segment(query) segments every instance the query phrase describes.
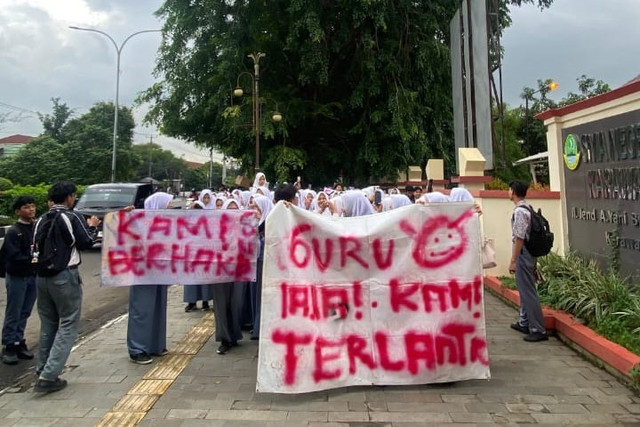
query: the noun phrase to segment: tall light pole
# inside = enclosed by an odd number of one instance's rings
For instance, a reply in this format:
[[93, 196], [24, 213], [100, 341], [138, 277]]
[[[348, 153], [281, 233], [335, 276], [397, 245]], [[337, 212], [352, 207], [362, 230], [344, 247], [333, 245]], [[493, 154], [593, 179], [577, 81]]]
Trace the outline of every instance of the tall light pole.
[[[254, 62], [254, 74], [252, 75], [247, 72], [243, 72], [238, 75], [237, 80], [236, 87], [233, 91], [233, 96], [240, 97], [243, 95], [243, 89], [240, 87], [239, 82], [240, 77], [244, 74], [248, 75], [252, 78], [253, 88], [252, 98], [253, 104], [253, 126], [255, 137], [255, 165], [254, 169], [256, 173], [260, 171], [260, 143], [261, 121], [261, 110], [259, 94], [259, 60], [267, 55], [265, 53], [255, 52], [248, 55]], [[282, 121], [282, 115], [278, 110], [276, 102], [276, 110], [273, 114], [272, 119], [274, 122], [278, 122]], [[231, 100], [233, 103], [233, 98]]]
[[111, 178], [111, 182], [115, 182], [116, 172], [116, 161], [117, 139], [119, 104], [119, 92], [120, 70], [120, 59], [122, 50], [127, 42], [133, 37], [139, 34], [153, 32], [158, 32], [162, 31], [157, 29], [151, 30], [143, 30], [131, 34], [118, 46], [114, 39], [110, 35], [103, 31], [94, 29], [77, 27], [78, 26], [69, 26], [70, 29], [83, 31], [94, 32], [102, 35], [108, 38], [113, 45], [116, 51], [116, 85], [115, 102], [114, 117], [113, 138], [112, 157]]
[[252, 59], [254, 63], [254, 85], [253, 98], [255, 138], [255, 151], [256, 149], [255, 169], [254, 167], [256, 173], [260, 171], [259, 151], [260, 135], [261, 122], [259, 100], [259, 60], [267, 55], [260, 52], [255, 52], [248, 55], [248, 57]]

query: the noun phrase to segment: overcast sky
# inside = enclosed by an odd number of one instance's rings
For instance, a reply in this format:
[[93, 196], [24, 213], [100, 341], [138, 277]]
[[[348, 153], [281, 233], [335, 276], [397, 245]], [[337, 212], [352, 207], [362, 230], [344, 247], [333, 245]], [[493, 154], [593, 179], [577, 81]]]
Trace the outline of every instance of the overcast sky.
[[[70, 25], [98, 29], [110, 34], [118, 45], [129, 35], [137, 31], [161, 28], [161, 24], [153, 15], [163, 0], [0, 0], [0, 113], [14, 113], [21, 120], [0, 125], [0, 137], [18, 133], [36, 136], [42, 131], [36, 112], [51, 113], [51, 98], [58, 97], [80, 116], [98, 101], [114, 101], [116, 52], [113, 46], [106, 37], [93, 33], [68, 29]], [[609, 83], [612, 88], [620, 86], [640, 73], [638, 62], [640, 33], [640, 0], [556, 0], [551, 8], [542, 12], [531, 6], [513, 9], [513, 25], [504, 33], [503, 91], [505, 101], [511, 106], [520, 106], [522, 87], [536, 87], [537, 79], [554, 78], [561, 86], [549, 96], [558, 101], [570, 91], [577, 92], [576, 78], [583, 74]], [[151, 74], [160, 39], [160, 33], [145, 33], [130, 39], [122, 50], [119, 105], [131, 106], [137, 94], [151, 85], [154, 80]], [[165, 148], [188, 160], [205, 162], [209, 153], [189, 144], [159, 136], [155, 129], [138, 126], [134, 139], [136, 143], [148, 143], [150, 135]], [[136, 122], [141, 124], [144, 107], [133, 110]]]

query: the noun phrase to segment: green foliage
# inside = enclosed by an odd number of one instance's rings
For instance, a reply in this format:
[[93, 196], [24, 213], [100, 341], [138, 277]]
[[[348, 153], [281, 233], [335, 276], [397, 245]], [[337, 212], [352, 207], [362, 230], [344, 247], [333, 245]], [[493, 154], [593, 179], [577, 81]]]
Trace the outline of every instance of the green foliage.
[[189, 169], [186, 162], [183, 159], [175, 157], [171, 151], [163, 149], [159, 144], [144, 144], [140, 145], [133, 145], [132, 152], [138, 162], [138, 166], [134, 171], [134, 178], [138, 180], [149, 176], [160, 181], [171, 179], [178, 179], [187, 175]]
[[55, 140], [46, 136], [42, 136], [31, 141], [21, 149], [13, 156], [0, 159], [0, 170], [2, 170], [4, 175], [18, 185], [37, 185], [41, 183], [52, 183], [67, 178], [67, 174], [70, 169], [68, 160], [65, 156], [63, 146]]
[[[34, 196], [36, 208], [36, 215], [40, 215], [48, 210], [47, 199], [47, 193], [52, 184], [42, 184], [38, 185], [29, 185], [25, 186], [19, 185], [14, 186], [10, 189], [1, 193], [0, 196], [0, 216], [4, 215], [10, 218], [10, 224], [14, 223], [16, 219], [15, 212], [11, 210], [11, 206], [15, 198], [21, 195], [29, 195]], [[77, 185], [77, 195], [79, 199], [87, 186]]]
[[539, 284], [538, 289], [541, 302], [554, 308], [568, 312], [581, 319], [590, 327], [610, 340], [627, 348], [635, 353], [640, 355], [640, 334], [632, 332], [640, 332], [640, 296], [637, 291], [638, 289], [612, 271], [602, 272], [593, 260], [587, 260], [569, 251], [564, 258], [553, 253], [538, 259], [539, 269], [544, 280]]
[[[497, 135], [496, 140], [505, 145], [504, 147], [500, 146], [496, 148], [495, 156], [496, 160], [496, 169], [493, 174], [498, 180], [507, 183], [514, 179], [518, 179], [526, 181], [530, 181], [531, 177], [528, 166], [524, 165], [514, 166], [513, 163], [525, 157], [523, 150], [523, 146], [519, 137], [519, 132], [522, 125], [522, 120], [519, 109], [510, 109], [505, 105], [503, 111], [503, 116], [495, 130]], [[494, 189], [506, 189], [506, 183], [504, 188], [491, 188]], [[493, 114], [497, 114], [496, 110]]]
[[590, 78], [583, 74], [576, 79], [579, 92], [577, 93], [569, 92], [567, 96], [557, 103], [547, 97], [551, 90], [549, 86], [553, 79], [537, 80], [537, 90], [529, 87], [524, 87], [521, 97], [526, 103], [521, 108], [523, 119], [520, 135], [524, 143], [524, 150], [527, 155], [532, 155], [547, 150], [546, 145], [546, 129], [543, 123], [535, 118], [536, 115], [546, 110], [567, 105], [610, 91], [609, 85], [601, 80], [597, 80]]
[[584, 74], [577, 78], [579, 93], [568, 92], [570, 93], [558, 103], [558, 106], [563, 106], [572, 104], [588, 98], [608, 92], [611, 90], [610, 86], [602, 80], [596, 80], [593, 78], [589, 78]]
[[13, 184], [10, 179], [0, 177], [0, 191], [5, 191], [13, 187]]
[[[231, 89], [238, 84], [250, 95], [254, 62], [246, 57], [249, 52], [262, 52], [267, 55], [260, 60], [260, 105], [277, 102], [285, 120], [274, 126], [263, 113], [259, 149], [267, 176], [282, 178], [296, 169], [304, 169], [305, 180], [319, 184], [332, 182], [339, 174], [349, 182], [356, 183], [391, 175], [413, 164], [424, 165], [429, 158], [443, 158], [448, 169], [454, 166], [454, 154], [449, 47], [449, 23], [460, 3], [451, 0], [354, 2], [310, 2], [306, 0], [284, 0], [264, 2], [187, 2], [179, 0], [166, 0], [157, 13], [165, 22], [155, 75], [163, 79], [145, 91], [137, 100], [153, 105], [146, 119], [159, 125], [163, 133], [213, 148], [240, 161], [245, 171], [252, 170], [255, 163], [255, 137], [252, 124], [252, 98], [248, 96], [231, 101]], [[508, 26], [508, 5], [534, 4], [541, 8], [549, 7], [553, 0], [500, 0]], [[295, 163], [287, 165], [278, 155], [283, 152]], [[281, 148], [285, 141], [296, 150]]]
[[307, 160], [304, 151], [286, 146], [278, 146], [271, 150], [264, 166], [269, 169], [275, 171], [275, 182], [281, 183], [294, 181], [293, 177], [300, 174]]
[[[0, 168], [4, 176], [21, 185], [37, 185], [41, 183], [52, 183], [64, 179], [71, 180], [78, 184], [90, 184], [110, 181], [112, 160], [114, 105], [110, 103], [97, 103], [85, 115], [68, 120], [72, 110], [55, 98], [53, 115], [40, 115], [45, 131], [40, 137], [33, 140], [13, 156], [0, 159]], [[131, 142], [135, 124], [130, 109], [122, 106], [119, 110], [116, 175], [117, 180], [124, 181], [131, 180], [134, 175], [138, 159], [131, 153]]]
[[505, 182], [501, 179], [497, 177], [493, 177], [493, 178], [490, 182], [485, 185], [486, 190], [508, 190], [508, 183]]
[[60, 98], [52, 98], [51, 100], [53, 104], [53, 110], [51, 114], [43, 114], [37, 113], [44, 129], [42, 136], [48, 136], [56, 140], [60, 138], [62, 130], [64, 126], [73, 113], [73, 111], [64, 103], [60, 103]]

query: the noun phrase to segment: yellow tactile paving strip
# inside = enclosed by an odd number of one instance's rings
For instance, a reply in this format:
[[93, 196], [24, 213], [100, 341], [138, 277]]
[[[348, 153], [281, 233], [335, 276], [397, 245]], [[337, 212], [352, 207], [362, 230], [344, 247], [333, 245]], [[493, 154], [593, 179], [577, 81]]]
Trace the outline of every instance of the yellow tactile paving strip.
[[173, 383], [215, 331], [213, 313], [209, 312], [203, 315], [202, 319], [178, 342], [168, 355], [157, 359], [158, 361], [127, 393], [110, 411], [106, 413], [96, 425], [100, 427], [116, 427], [135, 426], [143, 419], [146, 414]]

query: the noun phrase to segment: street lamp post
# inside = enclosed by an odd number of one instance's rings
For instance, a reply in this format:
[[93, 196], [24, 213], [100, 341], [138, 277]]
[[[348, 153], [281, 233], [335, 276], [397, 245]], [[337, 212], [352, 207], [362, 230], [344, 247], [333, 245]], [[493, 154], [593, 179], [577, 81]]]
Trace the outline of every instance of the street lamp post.
[[261, 117], [260, 116], [259, 93], [259, 60], [267, 55], [260, 52], [255, 52], [248, 55], [248, 57], [252, 59], [254, 63], [254, 77], [253, 84], [254, 82], [253, 99], [253, 111], [255, 138], [255, 173], [260, 172], [260, 162], [259, 157], [260, 153], [259, 149], [260, 139]]
[[110, 35], [103, 31], [94, 29], [77, 27], [78, 26], [69, 26], [70, 29], [83, 31], [94, 32], [102, 35], [108, 38], [113, 45], [116, 51], [116, 85], [115, 102], [114, 117], [113, 138], [112, 157], [111, 178], [111, 182], [115, 182], [116, 172], [116, 161], [117, 139], [119, 105], [119, 92], [120, 70], [120, 59], [122, 50], [127, 42], [133, 37], [139, 34], [153, 32], [160, 32], [161, 30], [153, 29], [155, 30], [143, 30], [131, 34], [118, 46], [114, 39]]

